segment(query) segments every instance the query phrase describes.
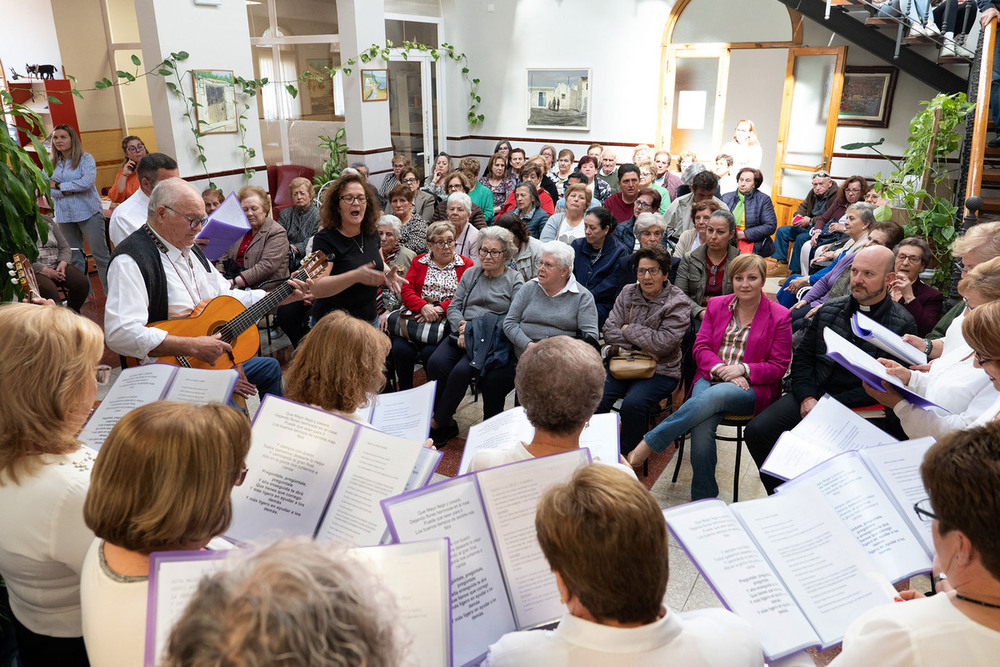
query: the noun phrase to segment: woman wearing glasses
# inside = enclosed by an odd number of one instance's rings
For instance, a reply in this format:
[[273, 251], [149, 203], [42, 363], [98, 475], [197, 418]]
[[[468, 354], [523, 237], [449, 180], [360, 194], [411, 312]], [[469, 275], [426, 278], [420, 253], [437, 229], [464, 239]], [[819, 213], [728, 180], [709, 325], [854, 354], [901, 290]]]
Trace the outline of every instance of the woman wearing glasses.
[[639, 248], [635, 255], [637, 282], [625, 286], [617, 298], [603, 329], [605, 342], [611, 346], [609, 356], [632, 350], [652, 355], [657, 363], [653, 377], [644, 379], [620, 380], [607, 373], [602, 400], [596, 412], [608, 412], [617, 400], [621, 398], [621, 454], [626, 455], [636, 447], [646, 430], [649, 410], [674, 391], [681, 376], [681, 342], [690, 324], [690, 309], [686, 295], [668, 280], [671, 267], [670, 254], [660, 245]]
[[119, 204], [129, 198], [141, 186], [136, 170], [138, 163], [147, 153], [144, 143], [138, 136], [130, 135], [123, 138], [121, 144], [124, 155], [123, 164], [115, 175], [114, 186], [109, 189], [108, 196], [112, 203]]
[[101, 327], [65, 308], [11, 304], [0, 307], [0, 380], [5, 388], [4, 409], [0, 411], [0, 534], [0, 574], [6, 582], [21, 662], [26, 667], [88, 665], [82, 635], [80, 599], [80, 575], [86, 553], [95, 536], [83, 521], [82, 511], [90, 480], [93, 452], [82, 448], [76, 437], [90, 415], [97, 392], [97, 369], [105, 346]]
[[384, 274], [380, 250], [381, 242], [376, 228], [381, 214], [376, 193], [368, 181], [358, 174], [344, 174], [330, 185], [322, 203], [320, 217], [320, 231], [314, 236], [313, 249], [326, 253], [328, 266], [324, 275], [316, 279], [311, 291], [315, 299], [311, 310], [313, 324], [331, 310], [344, 310], [353, 316], [373, 323], [377, 317], [376, 297], [379, 285], [398, 293], [401, 281], [395, 268]]
[[82, 517], [95, 536], [85, 559], [80, 580], [84, 637], [91, 664], [113, 667], [143, 664], [150, 553], [161, 551], [194, 551], [203, 549], [211, 539], [225, 532], [232, 518], [231, 494], [234, 486], [242, 484], [246, 474], [245, 459], [250, 447], [250, 426], [243, 414], [220, 403], [202, 406], [162, 401], [138, 407], [116, 423], [96, 458]]
[[[401, 184], [409, 188], [412, 194], [412, 203], [414, 214], [428, 221], [433, 215], [437, 201], [433, 195], [420, 189], [420, 182], [418, 174], [415, 168], [407, 166], [402, 170], [399, 177]], [[391, 198], [392, 189], [387, 196], [386, 212], [390, 212]], [[394, 209], [392, 212], [398, 216]]]

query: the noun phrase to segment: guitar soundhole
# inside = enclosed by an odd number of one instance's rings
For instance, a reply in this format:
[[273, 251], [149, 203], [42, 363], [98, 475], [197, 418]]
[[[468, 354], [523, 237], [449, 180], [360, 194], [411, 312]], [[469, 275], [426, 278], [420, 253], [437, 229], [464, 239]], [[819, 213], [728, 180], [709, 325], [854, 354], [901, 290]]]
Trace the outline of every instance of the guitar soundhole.
[[[209, 329], [209, 335], [214, 335], [220, 331], [228, 323], [225, 321], [215, 321]], [[231, 337], [224, 331], [222, 336], [222, 340], [226, 342], [231, 342]]]

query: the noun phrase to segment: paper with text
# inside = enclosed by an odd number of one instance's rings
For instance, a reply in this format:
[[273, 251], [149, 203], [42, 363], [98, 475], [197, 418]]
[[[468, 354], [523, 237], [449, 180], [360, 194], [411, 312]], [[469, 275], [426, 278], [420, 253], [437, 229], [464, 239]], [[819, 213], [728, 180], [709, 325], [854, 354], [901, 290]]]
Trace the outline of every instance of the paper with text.
[[932, 522], [925, 520], [915, 512], [913, 505], [929, 497], [919, 470], [927, 451], [936, 441], [932, 436], [869, 449], [861, 454], [889, 494], [901, 514], [909, 523], [920, 539], [928, 556], [933, 557], [935, 550], [932, 535]]
[[852, 329], [855, 335], [868, 341], [880, 349], [912, 365], [926, 364], [928, 362], [927, 355], [904, 341], [903, 338], [883, 325], [861, 312], [855, 312], [851, 320]]
[[418, 387], [396, 392], [379, 394], [366, 411], [366, 418], [373, 427], [385, 433], [410, 440], [426, 440], [429, 434], [436, 381], [430, 381]]
[[196, 236], [196, 239], [209, 239], [209, 243], [202, 249], [206, 257], [213, 262], [217, 261], [236, 241], [240, 240], [251, 227], [242, 209], [242, 206], [235, 192], [229, 195], [223, 202], [208, 218]]

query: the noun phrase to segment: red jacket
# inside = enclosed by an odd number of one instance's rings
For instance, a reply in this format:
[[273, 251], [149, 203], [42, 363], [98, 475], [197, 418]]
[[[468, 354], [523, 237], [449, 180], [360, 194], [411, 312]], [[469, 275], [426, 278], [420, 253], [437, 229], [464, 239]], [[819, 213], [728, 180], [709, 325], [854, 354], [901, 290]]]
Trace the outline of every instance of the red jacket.
[[[405, 277], [408, 282], [403, 284], [401, 291], [401, 299], [405, 307], [411, 311], [416, 312], [429, 303], [422, 296], [423, 285], [427, 275], [428, 265], [419, 261], [430, 253], [424, 253], [416, 257], [411, 263]], [[463, 260], [463, 264], [455, 267], [456, 277], [456, 285], [465, 271], [474, 264], [471, 260], [460, 255], [455, 256]], [[447, 300], [442, 300], [439, 304], [446, 312], [451, 300], [450, 296]]]
[[[550, 216], [554, 214], [555, 208], [551, 196], [544, 190], [538, 187], [537, 192], [541, 204], [541, 208], [547, 212]], [[516, 205], [514, 194], [513, 191], [508, 197], [502, 208], [500, 214], [505, 213], [514, 209]]]

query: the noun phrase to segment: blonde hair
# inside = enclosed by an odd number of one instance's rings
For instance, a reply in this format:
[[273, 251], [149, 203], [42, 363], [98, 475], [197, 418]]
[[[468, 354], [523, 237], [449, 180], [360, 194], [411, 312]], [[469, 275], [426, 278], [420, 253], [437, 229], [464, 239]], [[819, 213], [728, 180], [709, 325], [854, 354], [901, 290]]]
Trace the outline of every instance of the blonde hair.
[[1000, 221], [979, 223], [969, 229], [963, 236], [953, 242], [952, 255], [956, 257], [962, 257], [968, 254], [976, 255], [982, 262], [1000, 256]]
[[265, 215], [269, 217], [271, 209], [271, 202], [270, 197], [264, 189], [258, 186], [248, 185], [241, 188], [237, 194], [237, 198], [242, 205], [243, 200], [251, 196], [256, 196], [260, 201]]
[[314, 185], [310, 179], [302, 177], [296, 177], [289, 182], [288, 191], [290, 195], [293, 191], [302, 186], [306, 186], [306, 188], [311, 200], [315, 197], [315, 189]]
[[[69, 125], [61, 124], [53, 128], [52, 135], [58, 130], [66, 131], [69, 136], [71, 141], [69, 162], [70, 166], [74, 169], [78, 168], [84, 152], [82, 147], [82, 143], [74, 128]], [[55, 148], [54, 142], [51, 148], [51, 160], [53, 167], [64, 159], [61, 153]]]
[[285, 396], [294, 401], [316, 405], [323, 409], [352, 413], [362, 406], [385, 385], [385, 377], [383, 373], [384, 363], [391, 346], [388, 338], [369, 323], [350, 316], [343, 311], [334, 311], [321, 318], [303, 340], [287, 373]]
[[960, 280], [957, 287], [960, 294], [967, 297], [970, 291], [975, 292], [987, 300], [991, 301], [1000, 299], [1000, 256], [979, 264]]
[[66, 308], [21, 304], [0, 305], [0, 385], [5, 389], [4, 405], [0, 413], [0, 485], [8, 478], [17, 485], [20, 474], [34, 474], [42, 464], [40, 454], [62, 454], [74, 451], [79, 446], [71, 426], [79, 421], [81, 388], [95, 381], [96, 366], [104, 350], [103, 333], [98, 325]]
[[962, 322], [962, 334], [969, 346], [982, 357], [994, 359], [1000, 358], [1000, 301], [991, 301], [967, 313]]
[[251, 430], [247, 419], [235, 409], [221, 404], [198, 406], [178, 402], [158, 401], [135, 409], [124, 416], [111, 431], [96, 459], [83, 512], [85, 524], [99, 537], [114, 545], [140, 553], [204, 543], [225, 531], [232, 520], [231, 492], [250, 447]]
[[767, 276], [767, 268], [766, 261], [758, 255], [750, 253], [740, 255], [731, 260], [729, 268], [730, 282], [738, 275], [755, 269], [763, 281]]
[[563, 199], [565, 201], [569, 195], [578, 192], [582, 192], [585, 194], [586, 202], [586, 207], [589, 207], [592, 201], [592, 193], [586, 184], [581, 183], [573, 183], [565, 188]]

